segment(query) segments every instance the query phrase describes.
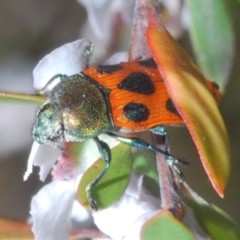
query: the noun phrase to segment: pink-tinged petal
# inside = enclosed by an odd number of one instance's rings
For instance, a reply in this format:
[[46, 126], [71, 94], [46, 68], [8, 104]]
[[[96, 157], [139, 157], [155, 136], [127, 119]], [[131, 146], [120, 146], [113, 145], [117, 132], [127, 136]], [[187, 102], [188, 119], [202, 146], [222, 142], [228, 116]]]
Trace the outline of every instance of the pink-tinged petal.
[[116, 19], [120, 16], [123, 22], [128, 23], [126, 24], [131, 24], [132, 18], [132, 11], [134, 3], [134, 0], [116, 0], [112, 1], [104, 0], [98, 1], [100, 0], [78, 0], [78, 2], [82, 4], [86, 8], [88, 15], [88, 20], [93, 31], [97, 37], [98, 38], [103, 39], [107, 39], [114, 33], [113, 28], [114, 24], [116, 23]]
[[126, 62], [128, 61], [128, 57], [129, 53], [127, 52], [119, 52], [114, 54], [109, 58], [107, 60], [104, 64], [110, 65], [113, 64], [117, 64], [121, 62]]
[[[35, 90], [41, 90], [51, 78], [57, 74], [73, 75], [78, 73], [84, 68], [85, 60], [84, 54], [87, 49], [91, 48], [92, 44], [84, 39], [82, 39], [64, 45], [56, 49], [49, 54], [44, 57], [33, 70], [34, 86]], [[54, 82], [55, 85], [58, 82]]]
[[27, 170], [24, 175], [24, 181], [26, 181], [31, 173], [32, 173], [32, 166], [39, 166], [40, 168], [39, 177], [41, 181], [45, 181], [46, 178], [51, 169], [54, 165], [57, 160], [57, 159], [60, 154], [60, 150], [56, 149], [53, 149], [52, 146], [45, 145], [41, 145], [36, 142], [34, 142], [32, 146], [32, 147], [28, 161], [27, 168]]
[[[63, 152], [60, 157], [59, 157], [57, 162], [53, 167], [52, 173], [53, 179], [54, 180], [68, 180], [76, 178], [79, 175], [80, 171], [80, 170], [76, 164], [73, 160], [71, 155], [67, 153]], [[76, 143], [68, 142], [70, 143], [66, 143], [65, 146], [74, 144]], [[65, 149], [67, 150], [66, 146]]]
[[[89, 138], [88, 140], [81, 142], [69, 142], [64, 144], [64, 147], [68, 153], [63, 152], [59, 158], [57, 163], [54, 167], [52, 174], [55, 180], [66, 179], [70, 179], [74, 178], [81, 173], [85, 171], [100, 157], [100, 153], [94, 140]], [[103, 134], [98, 137], [103, 141], [106, 142], [110, 148], [112, 148], [119, 144], [119, 141], [105, 134]]]
[[161, 24], [161, 22], [154, 9], [146, 8], [146, 13], [149, 19], [149, 23], [147, 31], [147, 38], [148, 44], [158, 65], [167, 87], [169, 93], [176, 107], [183, 119], [192, 137], [197, 149], [206, 172], [213, 186], [219, 195], [223, 198], [223, 192], [228, 181], [230, 168], [229, 155], [229, 142], [225, 126], [216, 102], [208, 88], [206, 80], [199, 70], [191, 60]]
[[70, 216], [74, 201], [75, 197], [75, 192], [74, 181], [54, 181], [42, 188], [33, 198], [31, 202], [31, 209], [30, 214], [32, 215], [33, 223], [33, 231], [36, 239], [60, 240], [64, 240], [68, 239], [71, 229], [71, 223]]

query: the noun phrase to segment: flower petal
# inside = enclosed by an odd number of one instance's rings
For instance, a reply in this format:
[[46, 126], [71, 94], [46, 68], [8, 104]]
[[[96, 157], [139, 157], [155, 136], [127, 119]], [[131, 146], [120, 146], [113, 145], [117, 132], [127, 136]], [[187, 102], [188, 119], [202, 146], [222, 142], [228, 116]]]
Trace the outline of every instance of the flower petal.
[[84, 40], [86, 39], [81, 39], [76, 41], [66, 44], [56, 49], [49, 54], [44, 57], [33, 70], [34, 87], [37, 91], [42, 89], [47, 83], [51, 78], [57, 74], [61, 74], [72, 75], [80, 72], [84, 68], [85, 60], [84, 56], [86, 49], [91, 48], [91, 42]]
[[107, 59], [107, 60], [104, 64], [110, 65], [113, 64], [117, 64], [121, 62], [127, 62], [128, 60], [129, 53], [127, 52], [117, 52]]
[[38, 143], [34, 141], [33, 145], [32, 146], [28, 160], [27, 167], [27, 169], [25, 173], [23, 178], [25, 182], [27, 180], [29, 176], [32, 172], [32, 170], [34, 158], [37, 152], [39, 147], [40, 147], [40, 143], [39, 145]]
[[50, 170], [53, 166], [57, 160], [57, 159], [60, 154], [60, 150], [56, 149], [53, 149], [52, 146], [45, 145], [41, 145], [36, 142], [34, 142], [32, 146], [32, 147], [28, 161], [27, 170], [25, 173], [24, 177], [24, 181], [26, 181], [31, 173], [32, 173], [32, 165], [41, 167], [40, 168], [39, 177], [41, 181], [45, 181], [46, 178]]
[[33, 227], [32, 229], [37, 240], [45, 239], [52, 240], [64, 240], [68, 239], [71, 229], [71, 225], [70, 216], [74, 201], [75, 197], [75, 192], [74, 181], [54, 181], [47, 185], [40, 190], [33, 198], [31, 204], [31, 209], [30, 213], [33, 219]]

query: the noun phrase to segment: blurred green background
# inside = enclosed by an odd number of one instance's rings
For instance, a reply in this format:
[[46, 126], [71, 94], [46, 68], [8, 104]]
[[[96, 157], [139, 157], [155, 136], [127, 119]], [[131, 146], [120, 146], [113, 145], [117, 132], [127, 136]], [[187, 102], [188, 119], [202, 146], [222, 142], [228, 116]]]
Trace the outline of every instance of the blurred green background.
[[[32, 86], [32, 70], [41, 58], [57, 47], [81, 37], [80, 30], [87, 16], [83, 7], [74, 0], [34, 0], [30, 1], [22, 0], [15, 1], [11, 0], [1, 0], [0, 5], [0, 90], [27, 93], [34, 93]], [[240, 190], [239, 186], [240, 180], [240, 77], [240, 5], [239, 1], [230, 0], [228, 5], [236, 39], [234, 62], [229, 80], [223, 97], [220, 106], [229, 134], [231, 149], [231, 159], [232, 167], [230, 180], [226, 190], [225, 199], [220, 199], [214, 191], [204, 172], [197, 153], [186, 129], [182, 128], [168, 128], [172, 154], [191, 161], [191, 166], [182, 169], [189, 184], [198, 194], [208, 201], [215, 204], [224, 210], [240, 223]], [[35, 169], [33, 174], [26, 183], [22, 181], [32, 143], [31, 132], [35, 114], [37, 109], [33, 107], [2, 104], [0, 106], [0, 217], [19, 219], [24, 219], [28, 217], [29, 206], [31, 198], [43, 184], [38, 179], [38, 169]], [[188, 31], [180, 36], [179, 42], [194, 59]], [[118, 48], [124, 49], [123, 45]], [[129, 46], [125, 46], [126, 51]]]

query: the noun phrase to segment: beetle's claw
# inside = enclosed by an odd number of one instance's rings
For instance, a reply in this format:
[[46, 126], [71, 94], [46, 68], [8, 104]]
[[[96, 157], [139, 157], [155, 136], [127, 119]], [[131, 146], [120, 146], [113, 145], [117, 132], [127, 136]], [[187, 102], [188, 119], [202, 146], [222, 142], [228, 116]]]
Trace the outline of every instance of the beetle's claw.
[[88, 200], [91, 210], [94, 210], [92, 211], [97, 212], [98, 211], [98, 207], [97, 202], [93, 197], [91, 191], [92, 190], [87, 190], [87, 196]]
[[89, 204], [91, 208], [94, 212], [97, 212], [98, 210], [98, 208], [96, 200], [92, 198], [92, 199], [87, 200], [89, 201]]

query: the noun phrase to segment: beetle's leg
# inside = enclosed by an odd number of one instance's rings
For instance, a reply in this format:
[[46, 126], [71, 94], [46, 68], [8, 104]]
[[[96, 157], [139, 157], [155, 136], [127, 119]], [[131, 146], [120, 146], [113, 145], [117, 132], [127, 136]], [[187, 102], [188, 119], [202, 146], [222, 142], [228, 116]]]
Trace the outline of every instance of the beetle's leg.
[[167, 135], [165, 128], [162, 126], [159, 126], [152, 128], [151, 131], [152, 132], [158, 135]]
[[[155, 127], [150, 130], [153, 134], [155, 141], [162, 142], [159, 144], [164, 144], [164, 148], [163, 148], [165, 152], [169, 153], [169, 141], [167, 133], [164, 127], [162, 126], [159, 126]], [[168, 159], [166, 156], [166, 160]]]
[[159, 126], [152, 128], [151, 131], [153, 134], [164, 136], [165, 151], [168, 152], [169, 148], [168, 150], [169, 146], [169, 139], [166, 131], [164, 127], [162, 126]]
[[100, 174], [88, 185], [86, 189], [88, 201], [91, 208], [92, 209], [96, 211], [98, 210], [97, 202], [96, 201], [92, 195], [92, 192], [95, 187], [101, 180], [104, 177], [108, 170], [110, 166], [111, 158], [111, 151], [107, 143], [104, 142], [98, 139], [100, 138], [96, 137], [94, 139], [97, 145], [99, 151], [102, 157], [106, 164], [104, 168]]
[[122, 142], [132, 146], [135, 147], [142, 149], [147, 149], [158, 152], [168, 157], [167, 160], [175, 163], [179, 163], [187, 166], [188, 162], [180, 159], [169, 154], [168, 152], [161, 149], [157, 148], [154, 146], [146, 142], [145, 141], [138, 138], [122, 137], [117, 135], [113, 133], [108, 133], [108, 135], [113, 137]]
[[69, 76], [61, 74], [56, 74], [58, 75], [53, 76], [47, 83], [39, 92], [38, 90], [38, 94], [43, 95], [48, 91], [48, 87], [50, 90], [51, 85], [53, 85], [52, 87], [54, 86], [61, 81], [67, 78]]
[[[156, 143], [163, 142], [164, 144], [164, 149], [167, 153], [169, 150], [169, 139], [166, 131], [164, 127], [160, 126], [158, 126], [153, 128], [152, 127], [151, 131], [155, 136], [154, 135]], [[184, 177], [183, 173], [179, 170], [172, 160], [172, 159], [167, 157], [166, 160], [170, 166], [174, 169], [179, 176], [183, 178]], [[182, 164], [182, 159], [181, 162]], [[186, 163], [188, 164], [187, 161]]]

